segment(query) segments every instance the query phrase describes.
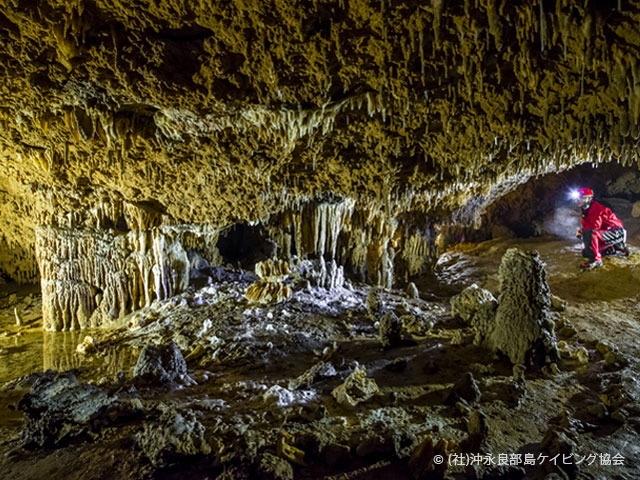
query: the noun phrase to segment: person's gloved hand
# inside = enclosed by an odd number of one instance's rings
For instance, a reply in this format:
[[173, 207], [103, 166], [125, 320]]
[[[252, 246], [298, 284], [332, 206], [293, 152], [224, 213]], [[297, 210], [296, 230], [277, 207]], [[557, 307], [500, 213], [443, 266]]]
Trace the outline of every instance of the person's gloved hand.
[[582, 240], [582, 230], [580, 229], [578, 229], [576, 235], [577, 238], [581, 240]]

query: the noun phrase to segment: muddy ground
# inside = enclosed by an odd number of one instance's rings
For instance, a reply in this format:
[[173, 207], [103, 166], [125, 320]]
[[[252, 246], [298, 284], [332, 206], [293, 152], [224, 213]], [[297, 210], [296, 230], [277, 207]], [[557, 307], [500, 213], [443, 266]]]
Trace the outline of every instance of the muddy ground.
[[[417, 279], [419, 299], [401, 290], [379, 292], [380, 310], [372, 312], [371, 287], [349, 282], [332, 292], [306, 285], [295, 289], [291, 300], [266, 307], [249, 303], [242, 295], [252, 280], [240, 271], [226, 270], [224, 280], [152, 305], [103, 331], [42, 333], [38, 290], [2, 286], [0, 320], [0, 381], [5, 382], [0, 393], [0, 479], [204, 478], [343, 479], [479, 478], [553, 478], [622, 479], [639, 478], [640, 384], [636, 378], [640, 361], [640, 242], [635, 228], [630, 228], [631, 257], [605, 258], [602, 269], [580, 273], [580, 247], [573, 239], [547, 236], [529, 239], [500, 239], [478, 244], [463, 244], [441, 256], [433, 276]], [[450, 298], [474, 282], [499, 296], [498, 266], [506, 249], [513, 247], [541, 252], [552, 294], [557, 296], [554, 313], [555, 333], [561, 355], [554, 368], [518, 370], [504, 357], [473, 343], [473, 331], [451, 313]], [[393, 311], [402, 328], [392, 345], [383, 349], [378, 328], [382, 315]]]

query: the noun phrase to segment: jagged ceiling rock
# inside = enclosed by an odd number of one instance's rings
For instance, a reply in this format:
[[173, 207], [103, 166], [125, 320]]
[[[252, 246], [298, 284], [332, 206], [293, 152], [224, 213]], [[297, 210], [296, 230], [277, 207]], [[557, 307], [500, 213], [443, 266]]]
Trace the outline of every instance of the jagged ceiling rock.
[[264, 221], [272, 214], [330, 194], [391, 217], [414, 211], [440, 217], [502, 182], [514, 186], [534, 174], [562, 170], [584, 162], [635, 161], [638, 148], [640, 105], [639, 47], [640, 2], [464, 0], [434, 2], [345, 0], [338, 2], [276, 0], [263, 2], [117, 1], [3, 0], [0, 18], [0, 160], [4, 174], [0, 179], [1, 268], [17, 277], [35, 275], [34, 230], [37, 225], [89, 225], [100, 205], [143, 204], [163, 215], [163, 222], [229, 225], [239, 221]]

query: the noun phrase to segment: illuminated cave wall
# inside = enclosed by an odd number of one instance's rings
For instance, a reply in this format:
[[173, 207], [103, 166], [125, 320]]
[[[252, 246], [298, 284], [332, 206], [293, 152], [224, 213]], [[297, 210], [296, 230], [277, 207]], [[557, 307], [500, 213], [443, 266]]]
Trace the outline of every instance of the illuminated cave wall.
[[189, 278], [189, 259], [178, 238], [159, 229], [136, 231], [120, 234], [109, 231], [93, 231], [76, 228], [41, 227], [37, 229], [36, 249], [41, 275], [44, 326], [46, 330], [77, 329], [99, 326], [149, 304], [154, 299], [166, 299], [187, 289]]
[[294, 254], [302, 258], [309, 255], [320, 256], [337, 260], [338, 264], [347, 266], [349, 270], [363, 281], [391, 288], [395, 280], [425, 272], [437, 259], [436, 234], [427, 218], [387, 218], [380, 212], [355, 208], [355, 201], [343, 200], [331, 203], [305, 204], [301, 208], [280, 213], [268, 222], [268, 230], [278, 246], [277, 254], [288, 259]]
[[191, 263], [187, 250], [196, 251], [214, 265], [220, 261], [215, 247], [219, 233], [206, 227], [192, 225], [184, 226], [161, 225], [163, 215], [146, 204], [134, 205], [120, 202], [104, 203], [92, 210], [91, 218], [69, 217], [67, 223], [38, 227], [36, 231], [36, 255], [40, 273], [44, 326], [45, 330], [70, 330], [101, 326], [121, 318], [131, 312], [148, 305], [154, 300], [166, 299], [188, 288]]

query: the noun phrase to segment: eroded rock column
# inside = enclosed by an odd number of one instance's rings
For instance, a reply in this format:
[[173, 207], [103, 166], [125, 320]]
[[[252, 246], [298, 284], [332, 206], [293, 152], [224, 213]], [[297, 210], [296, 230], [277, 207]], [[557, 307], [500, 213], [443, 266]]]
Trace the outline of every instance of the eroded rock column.
[[499, 268], [500, 292], [494, 326], [488, 337], [488, 344], [493, 350], [502, 352], [515, 364], [535, 363], [539, 365], [555, 361], [557, 354], [551, 316], [551, 294], [546, 278], [545, 265], [536, 251], [524, 252], [516, 248], [511, 248], [504, 254]]

